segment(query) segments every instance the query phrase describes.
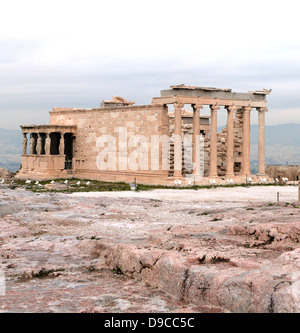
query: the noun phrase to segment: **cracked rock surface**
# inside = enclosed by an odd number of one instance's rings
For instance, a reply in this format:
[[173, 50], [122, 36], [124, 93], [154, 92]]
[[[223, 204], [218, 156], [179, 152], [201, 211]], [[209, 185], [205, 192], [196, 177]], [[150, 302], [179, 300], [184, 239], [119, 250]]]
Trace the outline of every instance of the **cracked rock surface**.
[[[300, 312], [300, 205], [297, 201], [297, 187], [271, 187], [221, 188], [195, 191], [189, 190], [157, 190], [145, 192], [109, 192], [68, 194], [34, 193], [23, 190], [0, 189], [0, 240], [1, 272], [5, 275], [6, 293], [0, 297], [0, 310], [6, 312]], [[281, 192], [282, 200], [279, 204], [275, 203], [277, 191]]]

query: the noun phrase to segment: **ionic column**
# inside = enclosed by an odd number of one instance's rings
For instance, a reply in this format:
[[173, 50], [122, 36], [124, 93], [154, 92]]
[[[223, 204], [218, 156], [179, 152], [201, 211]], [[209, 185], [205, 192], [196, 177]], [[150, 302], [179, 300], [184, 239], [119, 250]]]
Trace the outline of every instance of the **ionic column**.
[[210, 164], [209, 177], [218, 177], [217, 166], [217, 112], [220, 106], [216, 105], [212, 105], [210, 106], [211, 110], [211, 119], [210, 140]]
[[193, 175], [195, 176], [199, 176], [200, 174], [200, 109], [203, 109], [202, 105], [195, 105], [197, 104], [193, 105], [193, 138], [192, 142], [193, 146], [193, 154], [192, 152], [193, 160]]
[[267, 108], [258, 108], [258, 158], [258, 176], [262, 176], [266, 175], [265, 170], [265, 113], [267, 110]]
[[182, 177], [182, 110], [183, 104], [175, 103], [174, 102], [175, 112], [175, 118], [174, 139], [174, 177]]
[[37, 154], [37, 155], [41, 155], [42, 151], [42, 140], [41, 133], [36, 134], [38, 135], [36, 148]]
[[23, 133], [23, 154], [26, 155], [27, 153], [27, 143], [28, 145], [27, 133]]
[[60, 136], [59, 150], [59, 154], [62, 155], [64, 155], [65, 145], [64, 137], [64, 133], [61, 133]]
[[232, 105], [232, 106], [227, 107], [227, 151], [226, 172], [226, 177], [234, 177], [234, 113], [236, 110], [236, 106]]
[[242, 170], [242, 175], [247, 176], [245, 175], [250, 175], [250, 112], [252, 108], [249, 106], [243, 108], [243, 145]]

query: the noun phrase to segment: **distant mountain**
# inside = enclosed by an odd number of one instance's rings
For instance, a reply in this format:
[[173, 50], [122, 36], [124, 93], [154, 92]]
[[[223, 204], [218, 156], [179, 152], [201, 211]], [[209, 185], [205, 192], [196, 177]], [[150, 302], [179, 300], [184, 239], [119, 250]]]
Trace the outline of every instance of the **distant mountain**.
[[[300, 146], [300, 124], [285, 124], [283, 125], [266, 126], [265, 130], [266, 140], [266, 146], [280, 145], [287, 146], [296, 146], [294, 147]], [[251, 144], [258, 144], [258, 125], [251, 125]]]
[[22, 137], [21, 130], [14, 130], [0, 129], [0, 166], [11, 171], [16, 171], [19, 169], [21, 161], [22, 145]]
[[[282, 125], [266, 126], [265, 130], [266, 160], [266, 164], [279, 164], [300, 165], [300, 124], [286, 124]], [[258, 125], [251, 125], [251, 170], [253, 173], [257, 173], [258, 157]]]
[[[266, 126], [265, 130], [266, 138], [266, 164], [300, 164], [300, 124], [283, 124], [285, 125]], [[22, 147], [22, 137], [21, 130], [14, 130], [0, 129], [0, 167], [3, 167], [11, 171], [15, 171], [19, 169], [21, 161]], [[251, 125], [251, 169], [253, 173], [257, 173], [258, 155], [258, 125]], [[222, 127], [217, 130], [221, 131]]]

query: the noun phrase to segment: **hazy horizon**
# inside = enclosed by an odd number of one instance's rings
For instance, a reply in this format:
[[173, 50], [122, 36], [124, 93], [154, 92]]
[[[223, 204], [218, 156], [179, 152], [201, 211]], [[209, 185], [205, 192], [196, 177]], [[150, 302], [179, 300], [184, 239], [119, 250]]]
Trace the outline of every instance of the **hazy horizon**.
[[[300, 121], [299, 123], [285, 123], [270, 125], [266, 124], [265, 128], [266, 127], [274, 127], [279, 126], [296, 125], [294, 126], [300, 125]], [[13, 131], [20, 130], [20, 134], [21, 132], [20, 126], [15, 127], [17, 128], [6, 128], [0, 127], [0, 131], [1, 130]], [[226, 124], [222, 125], [223, 124], [219, 125], [218, 123], [218, 131], [221, 127], [222, 128], [226, 127]], [[251, 123], [251, 126], [258, 126], [258, 124], [255, 124]], [[29, 123], [28, 125], [30, 125]]]

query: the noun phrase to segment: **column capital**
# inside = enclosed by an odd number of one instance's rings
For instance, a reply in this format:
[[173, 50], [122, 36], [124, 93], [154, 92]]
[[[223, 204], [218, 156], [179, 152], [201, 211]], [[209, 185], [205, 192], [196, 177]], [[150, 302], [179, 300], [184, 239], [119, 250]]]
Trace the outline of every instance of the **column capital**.
[[184, 103], [176, 102], [173, 104], [175, 109], [182, 109], [184, 105]]
[[192, 107], [194, 110], [198, 110], [203, 109], [203, 105], [201, 104], [192, 104]]
[[268, 112], [268, 108], [266, 107], [260, 107], [256, 109], [258, 110], [256, 111], [261, 112]]
[[231, 104], [233, 105], [225, 106], [225, 108], [229, 111], [236, 111], [237, 110], [237, 106], [235, 104]]
[[249, 104], [249, 106], [244, 106], [243, 109], [244, 112], [249, 112], [253, 109], [252, 108]]
[[210, 107], [212, 111], [216, 111], [220, 109], [220, 107], [218, 103], [217, 103], [213, 105], [210, 105]]

